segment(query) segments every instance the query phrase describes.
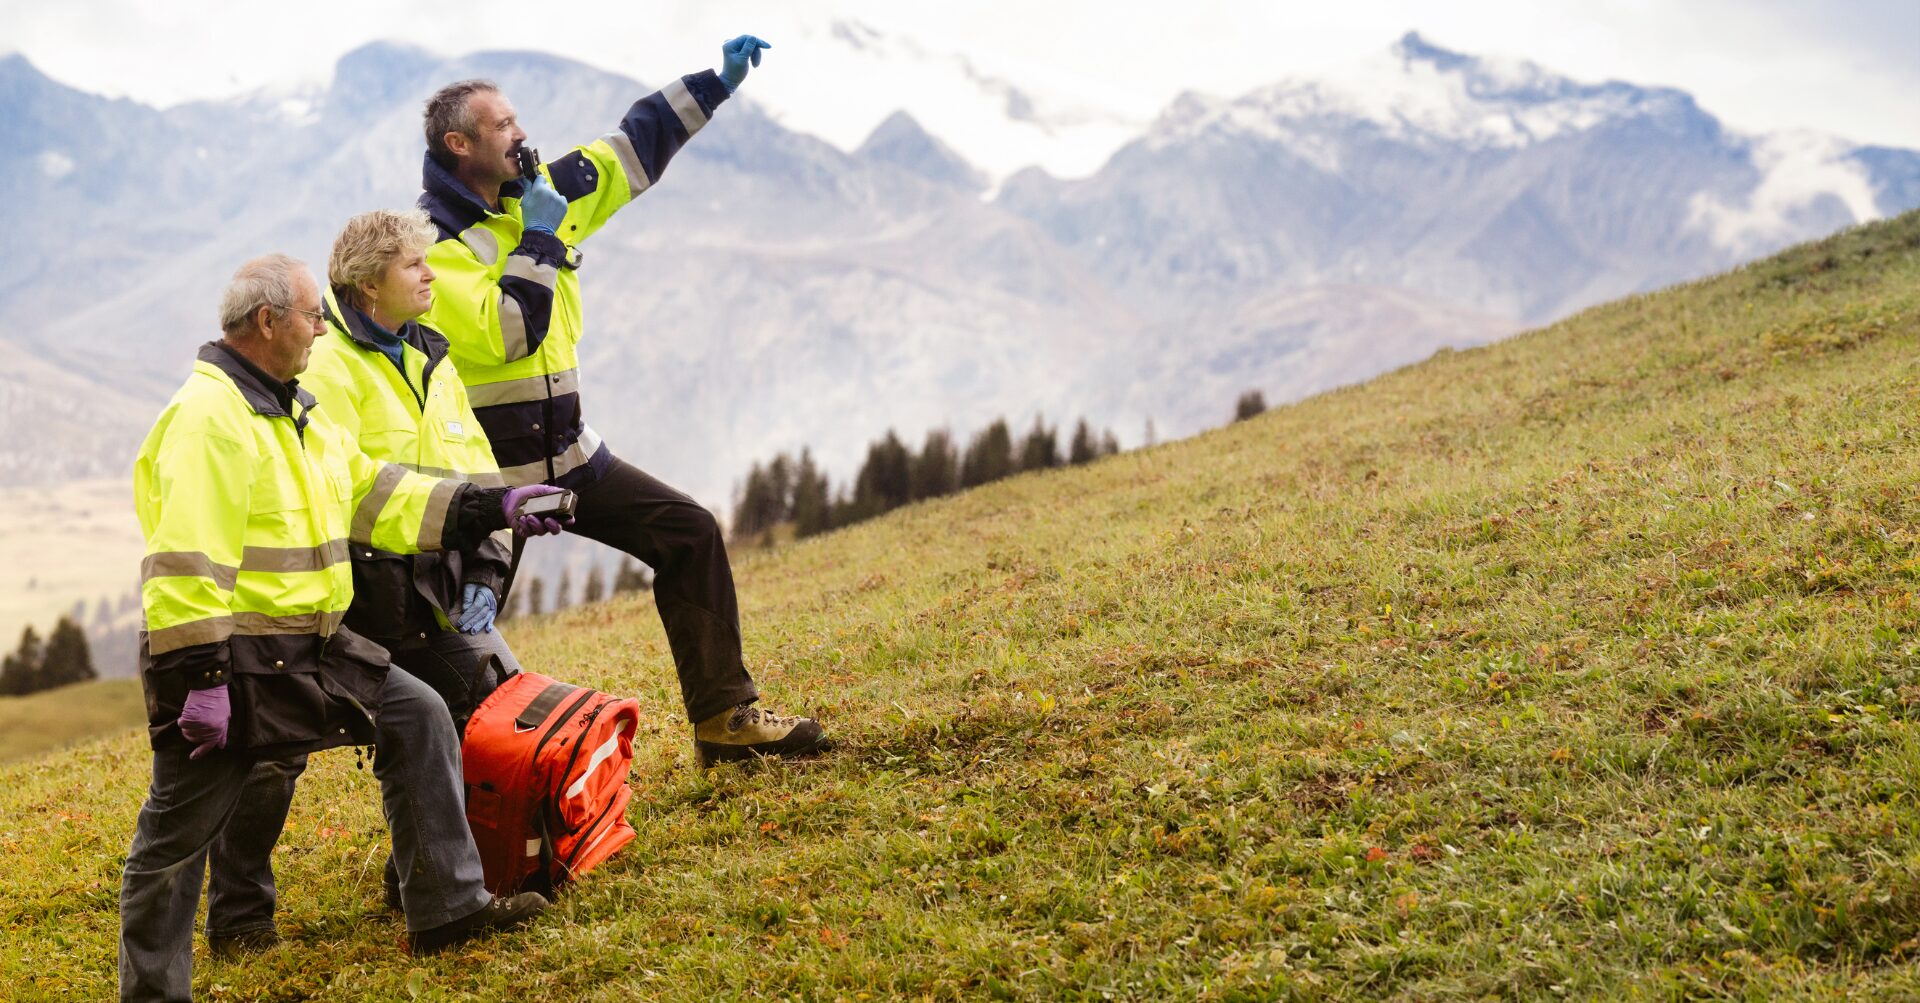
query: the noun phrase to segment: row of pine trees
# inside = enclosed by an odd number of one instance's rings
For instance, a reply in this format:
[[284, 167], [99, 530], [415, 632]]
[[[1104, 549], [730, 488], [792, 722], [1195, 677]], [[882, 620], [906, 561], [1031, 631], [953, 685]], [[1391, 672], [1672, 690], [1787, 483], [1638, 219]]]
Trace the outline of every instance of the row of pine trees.
[[1117, 439], [1110, 430], [1097, 434], [1084, 418], [1079, 421], [1063, 450], [1058, 429], [1037, 416], [1031, 430], [1016, 440], [1005, 418], [996, 419], [959, 449], [950, 430], [930, 430], [918, 452], [907, 447], [892, 430], [870, 444], [867, 455], [852, 482], [835, 489], [804, 447], [797, 460], [783, 451], [767, 464], [753, 464], [734, 510], [731, 530], [736, 540], [767, 538], [773, 527], [791, 522], [796, 539], [867, 520], [909, 503], [944, 496], [1021, 472], [1082, 464], [1120, 451]]
[[[918, 452], [907, 448], [892, 429], [872, 444], [852, 483], [835, 490], [804, 448], [797, 460], [784, 452], [765, 465], [754, 463], [734, 512], [733, 531], [736, 540], [771, 539], [770, 529], [791, 522], [796, 537], [805, 537], [869, 519], [911, 502], [940, 497], [1021, 472], [1082, 464], [1121, 450], [1111, 430], [1097, 434], [1085, 419], [1080, 419], [1063, 449], [1058, 430], [1037, 417], [1031, 429], [1016, 440], [1005, 418], [997, 419], [959, 448], [949, 430], [930, 430]], [[45, 641], [28, 626], [15, 652], [0, 659], [0, 696], [16, 696], [97, 678], [86, 634], [78, 622], [86, 607], [81, 603], [72, 616], [63, 616]], [[562, 610], [574, 606], [572, 571], [563, 570], [550, 597], [546, 579], [530, 575], [510, 590], [501, 620]], [[649, 591], [653, 582], [646, 567], [624, 557], [609, 579], [597, 565], [587, 573], [579, 602], [592, 603], [624, 592]], [[1236, 400], [1234, 421], [1246, 420], [1267, 410], [1262, 392], [1252, 389]], [[102, 598], [94, 614], [97, 628], [109, 629], [114, 618], [139, 601], [129, 594], [114, 608]]]
[[0, 696], [19, 696], [97, 678], [84, 630], [73, 617], [62, 616], [44, 643], [31, 626], [25, 628], [17, 651], [0, 658]]

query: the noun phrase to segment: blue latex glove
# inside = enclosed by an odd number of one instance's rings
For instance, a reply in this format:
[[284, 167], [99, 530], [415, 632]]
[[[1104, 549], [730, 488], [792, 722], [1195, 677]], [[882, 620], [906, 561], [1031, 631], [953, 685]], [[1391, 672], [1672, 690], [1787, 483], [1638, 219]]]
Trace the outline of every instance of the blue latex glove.
[[477, 583], [466, 583], [464, 587], [460, 618], [455, 625], [460, 632], [469, 635], [492, 631], [498, 608], [497, 596], [489, 587]]
[[574, 521], [569, 517], [564, 523], [554, 518], [535, 515], [517, 515], [519, 507], [530, 498], [561, 493], [562, 489], [548, 485], [536, 484], [512, 488], [502, 499], [502, 508], [509, 524], [517, 535], [524, 537], [558, 534]]
[[189, 757], [196, 760], [226, 745], [231, 715], [228, 685], [224, 684], [214, 687], [188, 691], [178, 723], [182, 737], [195, 746]]
[[723, 43], [722, 47], [723, 63], [718, 75], [731, 93], [745, 80], [751, 66], [757, 67], [761, 60], [760, 50], [771, 48], [771, 44], [751, 35], [742, 35]]
[[555, 189], [543, 174], [526, 186], [521, 198], [520, 207], [523, 226], [525, 230], [537, 230], [553, 235], [566, 215], [568, 204], [567, 199]]

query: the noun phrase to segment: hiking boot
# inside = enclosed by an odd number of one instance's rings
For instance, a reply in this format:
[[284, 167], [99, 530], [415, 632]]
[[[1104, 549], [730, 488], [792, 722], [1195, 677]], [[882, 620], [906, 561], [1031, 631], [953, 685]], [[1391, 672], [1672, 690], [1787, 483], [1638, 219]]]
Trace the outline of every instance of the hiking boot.
[[384, 903], [387, 909], [393, 912], [404, 913], [403, 902], [399, 885], [391, 882], [384, 882]]
[[494, 896], [485, 907], [467, 916], [439, 926], [410, 934], [410, 952], [416, 955], [435, 954], [485, 933], [511, 930], [531, 921], [548, 907], [548, 900], [536, 892], [526, 892], [507, 898]]
[[698, 723], [694, 730], [694, 743], [700, 764], [704, 769], [718, 762], [747, 759], [757, 756], [808, 756], [824, 751], [828, 743], [818, 721], [806, 717], [778, 715], [750, 703], [743, 703]]
[[279, 944], [281, 939], [276, 929], [265, 928], [246, 931], [229, 936], [208, 936], [209, 953], [216, 958], [227, 959], [265, 951]]

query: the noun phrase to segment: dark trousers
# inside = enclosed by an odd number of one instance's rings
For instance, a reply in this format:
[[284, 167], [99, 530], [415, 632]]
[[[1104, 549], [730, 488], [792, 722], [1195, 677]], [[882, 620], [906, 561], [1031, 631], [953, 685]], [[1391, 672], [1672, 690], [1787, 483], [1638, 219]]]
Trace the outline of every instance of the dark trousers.
[[[174, 743], [153, 752], [153, 776], [123, 871], [119, 965], [121, 1000], [142, 1003], [178, 1003], [190, 999], [193, 926], [210, 847], [236, 811], [255, 761], [244, 751], [220, 750], [194, 761], [185, 743]], [[424, 929], [456, 920], [483, 908], [491, 899], [484, 886], [480, 859], [465, 818], [458, 742], [444, 701], [428, 686], [397, 667], [388, 673], [376, 717], [378, 753], [373, 767], [402, 875], [408, 929]]]
[[[687, 718], [696, 723], [759, 697], [757, 689], [744, 665], [735, 590], [723, 533], [712, 513], [690, 497], [616, 457], [606, 474], [579, 493], [571, 532], [622, 551], [648, 565], [654, 571], [653, 595], [672, 650]], [[516, 536], [514, 559], [517, 568], [524, 541]]]
[[[211, 939], [276, 928], [277, 888], [270, 856], [285, 825], [297, 781], [308, 763], [305, 755], [256, 761], [247, 775], [239, 802], [209, 852], [206, 934]], [[431, 688], [443, 702], [458, 741], [468, 717], [502, 680], [520, 672], [519, 664], [499, 631], [470, 635], [452, 631], [431, 631], [419, 637], [385, 642], [394, 664]], [[388, 889], [400, 889], [398, 861], [390, 854], [383, 879]]]

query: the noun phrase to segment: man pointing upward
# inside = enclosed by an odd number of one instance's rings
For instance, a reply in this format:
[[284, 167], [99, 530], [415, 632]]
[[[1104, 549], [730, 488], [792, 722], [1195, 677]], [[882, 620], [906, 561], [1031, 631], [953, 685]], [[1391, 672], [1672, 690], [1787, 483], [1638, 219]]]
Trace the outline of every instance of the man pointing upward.
[[425, 112], [426, 153], [421, 207], [433, 218], [441, 237], [429, 252], [435, 303], [423, 321], [444, 334], [508, 485], [548, 484], [571, 489], [579, 495], [572, 531], [630, 554], [655, 570], [654, 595], [671, 647], [701, 764], [758, 755], [807, 755], [824, 748], [824, 733], [812, 719], [777, 715], [755, 706], [759, 694], [744, 665], [733, 579], [722, 533], [713, 515], [688, 496], [616, 457], [584, 420], [576, 348], [585, 330], [578, 286], [579, 246], [623, 207], [658, 182], [669, 161], [733, 93], [769, 43], [744, 34], [723, 44], [723, 68], [686, 75], [634, 103], [610, 132], [543, 165], [535, 181], [523, 181], [517, 154], [527, 139], [506, 96], [491, 81], [467, 80], [445, 86], [428, 101]]

